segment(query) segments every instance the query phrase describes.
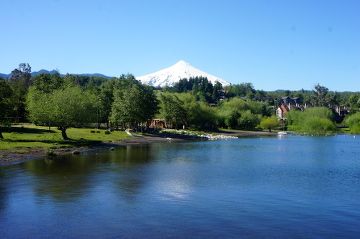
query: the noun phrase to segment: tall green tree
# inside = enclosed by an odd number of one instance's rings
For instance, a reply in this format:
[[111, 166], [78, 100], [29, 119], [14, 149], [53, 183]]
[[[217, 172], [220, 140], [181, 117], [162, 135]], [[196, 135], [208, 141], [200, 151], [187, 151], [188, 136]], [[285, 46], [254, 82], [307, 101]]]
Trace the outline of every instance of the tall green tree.
[[3, 139], [2, 130], [2, 126], [5, 124], [9, 123], [10, 121], [8, 117], [12, 114], [13, 108], [14, 107], [12, 97], [13, 92], [7, 81], [4, 80], [0, 78], [0, 139]]
[[111, 121], [117, 125], [121, 125], [124, 127], [129, 127], [137, 129], [140, 125], [140, 124], [152, 119], [157, 111], [158, 104], [156, 96], [154, 93], [152, 88], [141, 84], [138, 82], [134, 82], [122, 88], [115, 88], [114, 93], [114, 101], [112, 106], [111, 117]]
[[314, 86], [313, 95], [311, 103], [315, 106], [320, 107], [329, 107], [333, 101], [330, 94], [329, 93], [329, 89], [324, 86], [318, 84]]
[[177, 128], [182, 125], [186, 125], [187, 123], [187, 113], [184, 107], [184, 102], [183, 102], [174, 94], [168, 93], [164, 93], [160, 95], [160, 112], [168, 124], [170, 124], [174, 127]]
[[61, 88], [64, 84], [64, 80], [57, 71], [55, 74], [41, 74], [36, 76], [32, 78], [32, 87], [33, 85], [35, 89], [43, 93], [49, 93], [57, 89]]
[[9, 80], [11, 86], [13, 91], [14, 105], [15, 115], [18, 120], [23, 121], [26, 119], [26, 115], [25, 104], [27, 91], [31, 84], [31, 68], [29, 64], [27, 63], [21, 63], [18, 68], [14, 69], [11, 73]]
[[224, 91], [221, 83], [217, 81], [214, 85], [213, 89], [213, 93], [212, 95], [214, 104], [215, 103], [219, 103], [217, 102], [221, 101], [219, 100], [224, 98]]
[[34, 88], [30, 89], [27, 100], [28, 104], [27, 103], [30, 118], [33, 122], [47, 124], [58, 127], [64, 140], [68, 140], [69, 139], [67, 135], [66, 130], [71, 127], [80, 127], [87, 123], [92, 123], [96, 121], [97, 100], [95, 95], [89, 91], [86, 91], [77, 86], [69, 86], [57, 89], [50, 93], [44, 93]]
[[100, 113], [100, 122], [105, 123], [106, 123], [108, 129], [109, 127], [109, 119], [111, 114], [111, 110], [114, 99], [114, 89], [115, 81], [113, 80], [108, 80], [101, 85], [99, 93], [99, 100], [101, 112]]

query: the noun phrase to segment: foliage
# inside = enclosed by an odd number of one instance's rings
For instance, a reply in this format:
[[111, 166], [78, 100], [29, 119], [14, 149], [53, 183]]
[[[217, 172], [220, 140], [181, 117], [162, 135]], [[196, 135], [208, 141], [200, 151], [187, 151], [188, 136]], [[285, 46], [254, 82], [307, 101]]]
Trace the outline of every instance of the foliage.
[[279, 120], [274, 116], [270, 117], [263, 117], [260, 123], [260, 126], [261, 128], [269, 130], [270, 133], [272, 129], [274, 129], [279, 126]]
[[[173, 102], [170, 104], [164, 105], [161, 98], [160, 111], [165, 118], [164, 111], [171, 112], [171, 115], [176, 115], [178, 122], [180, 122], [186, 126], [194, 129], [205, 130], [213, 130], [217, 128], [217, 116], [215, 108], [211, 107], [205, 102], [197, 101], [195, 96], [190, 93], [165, 93], [164, 95]], [[170, 109], [174, 103], [173, 108], [174, 109]]]
[[345, 119], [345, 123], [349, 128], [351, 133], [356, 134], [360, 134], [360, 112], [357, 112], [357, 113], [350, 115]]
[[349, 107], [351, 112], [358, 112], [360, 108], [360, 94], [351, 94], [348, 98], [347, 102], [347, 106]]
[[50, 93], [45, 93], [41, 92], [34, 87], [30, 89], [27, 100], [28, 104], [27, 104], [30, 115], [30, 119], [34, 122], [41, 123], [51, 126], [57, 126], [62, 132], [63, 139], [67, 139], [66, 130], [70, 127], [78, 127], [82, 126], [86, 123], [90, 123], [95, 121], [97, 105], [96, 96], [89, 91], [84, 91], [76, 86], [66, 86], [68, 87], [57, 89]]
[[239, 129], [252, 130], [256, 128], [256, 127], [260, 122], [260, 115], [252, 113], [250, 110], [245, 110], [247, 111], [243, 111], [240, 113], [240, 117], [237, 120], [237, 126]]
[[[112, 105], [111, 118], [111, 122], [117, 125], [120, 125], [125, 128], [125, 127], [138, 128], [140, 124], [152, 119], [157, 111], [158, 103], [155, 95], [153, 89], [147, 86], [142, 85], [138, 81], [134, 80], [129, 82], [119, 82], [115, 85], [114, 94], [114, 101]], [[120, 84], [124, 87], [119, 87]]]
[[231, 99], [222, 103], [218, 109], [217, 113], [218, 115], [218, 123], [220, 127], [225, 127], [235, 129], [241, 129], [252, 130], [256, 128], [260, 121], [262, 115], [268, 116], [272, 114], [269, 108], [265, 103], [257, 102], [249, 100], [245, 100], [237, 97]]
[[38, 91], [44, 93], [49, 93], [63, 86], [64, 82], [63, 77], [62, 79], [60, 75], [57, 71], [55, 74], [41, 74], [36, 76], [32, 78], [32, 86]]
[[202, 76], [198, 77], [195, 77], [187, 79], [182, 79], [178, 82], [171, 88], [170, 87], [170, 91], [174, 91], [180, 93], [190, 92], [195, 96], [198, 101], [204, 101], [210, 103], [217, 103], [224, 96], [222, 84], [220, 82], [216, 82], [214, 86], [206, 77], [200, 77]]
[[184, 107], [184, 102], [183, 102], [174, 94], [166, 93], [164, 93], [160, 95], [160, 110], [161, 116], [165, 119], [167, 123], [172, 125], [173, 127], [177, 128], [182, 125], [187, 125], [187, 113]]
[[98, 95], [100, 106], [100, 122], [104, 122], [107, 124], [107, 128], [109, 128], [109, 119], [111, 112], [111, 110], [114, 99], [113, 94], [115, 81], [113, 80], [109, 80], [105, 82], [100, 86], [100, 87]]
[[1, 126], [4, 124], [10, 123], [8, 117], [12, 114], [13, 108], [12, 94], [13, 94], [12, 90], [8, 83], [5, 80], [1, 79], [0, 80], [0, 139], [2, 139], [3, 138]]
[[14, 102], [13, 100], [14, 110], [14, 118], [15, 116], [18, 120], [25, 121], [26, 119], [26, 109], [25, 111], [26, 105], [25, 107], [26, 96], [28, 89], [31, 83], [31, 68], [29, 64], [25, 63], [21, 63], [18, 68], [13, 70], [10, 75], [9, 82], [13, 92], [13, 96]]
[[226, 96], [230, 98], [233, 97], [246, 97], [250, 99], [252, 99], [256, 92], [256, 91], [253, 86], [252, 83], [240, 83], [242, 84], [232, 85], [225, 87], [226, 95]]
[[198, 103], [197, 103], [195, 108], [193, 108], [192, 117], [190, 121], [190, 125], [195, 128], [201, 130], [215, 130], [217, 127], [217, 117], [216, 113], [214, 109], [204, 102], [200, 102]]
[[291, 130], [303, 133], [318, 135], [322, 135], [335, 132], [336, 131], [336, 127], [333, 121], [333, 115], [332, 111], [324, 107], [312, 107], [314, 108], [309, 108], [304, 111], [292, 111], [288, 112], [287, 116], [288, 124], [288, 128]]

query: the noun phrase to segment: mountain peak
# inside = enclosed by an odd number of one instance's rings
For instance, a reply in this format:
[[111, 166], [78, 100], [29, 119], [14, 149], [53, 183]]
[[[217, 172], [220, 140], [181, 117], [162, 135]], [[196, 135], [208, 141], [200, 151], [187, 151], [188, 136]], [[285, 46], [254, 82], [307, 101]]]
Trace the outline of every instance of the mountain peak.
[[183, 60], [179, 60], [175, 65], [180, 66], [191, 66], [191, 64]]
[[189, 63], [183, 60], [180, 60], [175, 64], [169, 67], [150, 74], [138, 77], [136, 78], [143, 83], [156, 87], [172, 86], [180, 80], [186, 78], [188, 79], [194, 77], [201, 77], [199, 76], [205, 77], [214, 84], [219, 81], [223, 85], [229, 85], [228, 82], [220, 78], [207, 73], [198, 69], [194, 67]]

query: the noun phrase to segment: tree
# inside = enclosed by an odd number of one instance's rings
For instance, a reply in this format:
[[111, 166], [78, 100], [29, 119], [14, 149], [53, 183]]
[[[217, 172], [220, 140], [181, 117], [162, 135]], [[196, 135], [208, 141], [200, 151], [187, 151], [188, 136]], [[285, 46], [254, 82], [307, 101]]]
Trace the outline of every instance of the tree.
[[112, 122], [118, 125], [120, 124], [124, 127], [138, 128], [140, 124], [149, 120], [153, 118], [153, 117], [157, 111], [158, 102], [152, 88], [140, 84], [139, 82], [135, 81], [130, 84], [126, 87], [122, 88], [116, 88], [114, 91], [114, 101], [112, 106], [111, 117], [110, 117]]
[[250, 130], [254, 130], [259, 123], [260, 121], [260, 116], [251, 112], [250, 110], [245, 110], [247, 111], [243, 111], [240, 113], [240, 117], [237, 120], [237, 128], [241, 129]]
[[114, 99], [114, 87], [115, 81], [113, 80], [108, 80], [101, 85], [99, 95], [99, 99], [101, 107], [100, 106], [101, 111], [100, 114], [100, 122], [105, 122], [107, 126], [108, 129], [109, 127], [109, 119], [111, 114], [111, 110]]
[[230, 128], [239, 129], [253, 130], [259, 124], [260, 120], [260, 116], [265, 115], [269, 115], [270, 110], [267, 104], [261, 102], [257, 102], [250, 100], [244, 100], [238, 97], [235, 97], [227, 101], [223, 101], [220, 106], [218, 110], [219, 122], [219, 126], [224, 127]]
[[213, 89], [213, 101], [214, 103], [218, 103], [224, 96], [224, 91], [221, 83], [217, 81], [214, 86]]
[[82, 126], [86, 123], [93, 123], [96, 119], [96, 113], [97, 105], [96, 96], [89, 91], [82, 90], [77, 86], [66, 86], [68, 87], [57, 89], [50, 93], [44, 93], [34, 88], [31, 88], [27, 99], [28, 105], [28, 110], [30, 114], [30, 119], [34, 122], [47, 124], [58, 127], [62, 134], [64, 141], [69, 139], [67, 135], [66, 130], [71, 127], [77, 127]]
[[347, 104], [350, 108], [351, 112], [355, 112], [359, 111], [360, 105], [360, 96], [356, 94], [352, 94], [348, 97], [347, 101]]
[[174, 94], [166, 93], [168, 94], [164, 93], [160, 95], [160, 111], [161, 115], [165, 118], [166, 122], [169, 123], [176, 128], [180, 125], [186, 125], [187, 123], [187, 113], [184, 107], [184, 102], [183, 102]]
[[320, 84], [316, 84], [313, 91], [313, 95], [312, 102], [311, 102], [314, 106], [323, 107], [328, 107], [329, 101], [328, 97], [329, 89], [324, 86], [321, 86]]
[[31, 83], [31, 68], [29, 64], [27, 63], [21, 63], [18, 68], [12, 71], [9, 79], [10, 85], [13, 91], [14, 105], [15, 110], [16, 114], [16, 117], [21, 120], [25, 120], [26, 116], [25, 105], [25, 98], [29, 87]]
[[262, 118], [261, 122], [260, 123], [260, 127], [264, 129], [268, 129], [270, 133], [271, 131], [271, 130], [279, 126], [279, 122], [277, 118], [274, 116], [270, 117], [266, 117]]
[[58, 89], [64, 85], [64, 80], [63, 80], [58, 72], [54, 73], [56, 74], [41, 74], [34, 77], [33, 76], [32, 82], [32, 86], [33, 86], [39, 91], [45, 93], [49, 93], [57, 89]]
[[2, 131], [1, 126], [4, 124], [8, 123], [9, 121], [8, 117], [11, 115], [13, 108], [12, 95], [13, 93], [11, 88], [8, 83], [4, 80], [0, 78], [0, 139], [3, 139]]
[[191, 77], [188, 79], [182, 79], [173, 86], [170, 90], [171, 91], [172, 90], [179, 93], [191, 92], [197, 99], [201, 101], [205, 101], [209, 103], [216, 103], [222, 93], [222, 86], [219, 82], [216, 86], [215, 90], [214, 87], [212, 83], [207, 79], [207, 77], [198, 76], [196, 77]]
[[252, 84], [253, 83], [240, 83], [242, 84], [235, 85], [231, 85], [225, 88], [225, 90], [227, 93], [227, 97], [233, 97], [237, 96], [242, 97], [247, 97], [251, 99], [254, 95], [256, 91], [255, 90]]

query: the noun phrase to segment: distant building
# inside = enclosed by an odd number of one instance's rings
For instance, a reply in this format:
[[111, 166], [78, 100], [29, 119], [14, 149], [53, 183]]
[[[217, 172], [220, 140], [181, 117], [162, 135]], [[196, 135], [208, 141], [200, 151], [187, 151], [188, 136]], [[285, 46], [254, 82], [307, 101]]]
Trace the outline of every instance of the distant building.
[[159, 129], [163, 129], [168, 127], [166, 123], [165, 119], [153, 119], [147, 122], [147, 126], [148, 128]]
[[287, 105], [283, 104], [280, 104], [276, 110], [276, 115], [278, 118], [279, 119], [285, 119], [285, 116], [288, 111], [289, 113], [289, 107], [288, 109]]
[[291, 110], [299, 110], [303, 111], [306, 106], [306, 105], [304, 106], [303, 107], [301, 98], [297, 97], [293, 97], [285, 96], [287, 97], [282, 97], [279, 102], [279, 104], [276, 110], [276, 114], [279, 119], [281, 120], [285, 120], [286, 118], [286, 114]]
[[280, 101], [280, 104], [285, 104], [288, 108], [290, 110], [296, 108], [298, 109], [301, 108], [302, 104], [302, 102], [301, 98], [297, 97], [294, 97], [292, 98], [288, 96], [284, 97], [282, 97]]

